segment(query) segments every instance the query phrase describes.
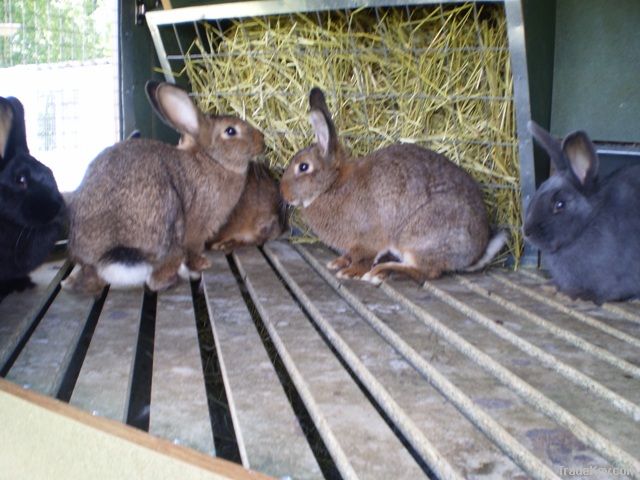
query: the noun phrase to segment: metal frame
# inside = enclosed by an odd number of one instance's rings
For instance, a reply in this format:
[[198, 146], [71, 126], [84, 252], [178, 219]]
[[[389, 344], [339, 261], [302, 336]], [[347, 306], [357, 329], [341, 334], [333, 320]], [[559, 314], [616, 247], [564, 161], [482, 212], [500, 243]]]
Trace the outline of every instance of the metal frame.
[[[146, 13], [147, 24], [166, 80], [171, 83], [175, 82], [160, 33], [159, 26], [200, 21], [270, 15], [367, 7], [387, 7], [417, 5], [463, 3], [458, 0], [294, 0], [253, 0], [249, 1], [151, 11]], [[514, 101], [520, 170], [520, 182], [522, 207], [525, 212], [535, 190], [535, 175], [532, 138], [527, 129], [527, 122], [531, 118], [525, 37], [521, 0], [503, 0], [507, 21], [508, 39], [514, 86]], [[538, 264], [538, 252], [526, 243], [520, 264], [527, 265]]]

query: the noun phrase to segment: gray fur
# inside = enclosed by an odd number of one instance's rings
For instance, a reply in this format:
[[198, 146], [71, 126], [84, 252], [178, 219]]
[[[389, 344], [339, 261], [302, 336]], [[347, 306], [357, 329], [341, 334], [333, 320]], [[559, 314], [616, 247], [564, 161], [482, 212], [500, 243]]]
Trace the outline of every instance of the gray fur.
[[561, 143], [531, 121], [530, 129], [535, 137], [547, 151], [557, 169], [556, 173], [543, 183], [533, 197], [527, 209], [524, 227], [525, 239], [543, 252], [542, 259], [558, 289], [573, 298], [579, 298], [597, 303], [640, 297], [640, 165], [621, 169], [601, 180], [598, 175], [598, 159], [594, 147], [586, 133], [580, 131], [571, 133]]

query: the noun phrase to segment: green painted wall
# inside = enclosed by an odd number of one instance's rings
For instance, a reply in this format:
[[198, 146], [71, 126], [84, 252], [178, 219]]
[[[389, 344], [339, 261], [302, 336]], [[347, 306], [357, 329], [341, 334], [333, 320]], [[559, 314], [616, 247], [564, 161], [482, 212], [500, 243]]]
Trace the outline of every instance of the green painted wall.
[[575, 129], [585, 129], [595, 141], [640, 142], [640, 0], [558, 0], [555, 35], [555, 60], [551, 122], [552, 134], [563, 135]]

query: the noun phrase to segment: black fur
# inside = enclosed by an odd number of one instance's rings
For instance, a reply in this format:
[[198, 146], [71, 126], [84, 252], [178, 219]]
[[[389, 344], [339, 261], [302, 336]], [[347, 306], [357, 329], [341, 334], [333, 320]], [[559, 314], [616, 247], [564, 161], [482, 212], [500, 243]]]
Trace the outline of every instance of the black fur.
[[541, 185], [533, 197], [526, 213], [524, 231], [527, 240], [542, 251], [543, 264], [549, 271], [557, 288], [572, 297], [600, 303], [640, 297], [640, 165], [623, 168], [603, 179], [598, 178], [598, 159], [591, 141], [584, 132], [575, 132], [567, 136], [562, 144], [532, 122], [530, 129], [536, 139], [546, 149], [557, 169], [556, 173]]
[[107, 263], [120, 263], [131, 266], [149, 261], [141, 250], [124, 246], [118, 246], [111, 249], [104, 254], [102, 256], [100, 260]]
[[5, 293], [15, 290], [21, 290], [31, 285], [28, 274], [45, 260], [64, 231], [66, 210], [63, 199], [59, 192], [51, 170], [30, 155], [26, 140], [23, 105], [14, 97], [0, 98], [0, 114], [5, 121], [0, 122], [0, 128], [9, 128], [0, 138], [6, 138], [6, 144], [0, 146], [0, 289]]

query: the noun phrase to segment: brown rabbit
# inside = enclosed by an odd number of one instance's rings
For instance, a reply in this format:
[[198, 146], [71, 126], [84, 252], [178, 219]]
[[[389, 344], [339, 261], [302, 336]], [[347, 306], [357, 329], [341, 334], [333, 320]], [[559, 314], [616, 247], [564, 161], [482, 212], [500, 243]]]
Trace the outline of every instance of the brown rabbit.
[[[248, 169], [246, 182], [241, 197], [223, 227], [212, 237], [207, 240], [205, 244], [207, 248], [219, 250], [229, 253], [239, 247], [251, 245], [262, 245], [268, 241], [276, 238], [283, 234], [286, 228], [286, 206], [280, 195], [279, 183], [272, 175], [267, 166], [260, 162], [250, 161]], [[146, 91], [147, 96], [156, 114], [165, 122], [172, 126], [166, 119], [161, 106], [156, 96], [158, 90], [148, 85]], [[182, 132], [177, 149], [193, 152], [199, 148], [195, 139], [187, 133]]]
[[489, 242], [489, 226], [480, 188], [471, 176], [440, 154], [411, 144], [395, 144], [359, 158], [350, 158], [340, 143], [322, 91], [315, 87], [310, 94], [310, 119], [316, 138], [316, 143], [300, 151], [294, 156], [281, 181], [283, 199], [300, 208], [303, 218], [323, 242], [340, 251], [342, 255], [328, 264], [328, 268], [337, 269], [339, 278], [357, 278], [378, 284], [393, 271], [404, 273], [419, 281], [436, 278], [446, 271], [477, 270], [486, 265], [506, 242], [506, 236], [502, 231]]
[[69, 241], [70, 257], [82, 267], [64, 285], [75, 290], [97, 294], [107, 282], [117, 287], [146, 284], [153, 290], [167, 289], [177, 281], [179, 272], [193, 277], [210, 264], [203, 254], [205, 241], [222, 227], [238, 200], [244, 186], [249, 161], [263, 152], [265, 145], [262, 133], [236, 117], [205, 115], [197, 109], [185, 91], [171, 84], [150, 82], [147, 87], [153, 94], [166, 121], [177, 130], [193, 139], [194, 146], [187, 151], [153, 140], [138, 138], [126, 140], [106, 149], [91, 163], [79, 188], [73, 195], [70, 207], [71, 223]]
[[227, 222], [215, 236], [207, 241], [207, 247], [229, 253], [238, 247], [253, 245], [262, 245], [268, 241], [276, 239], [284, 233], [287, 225], [286, 216], [286, 206], [280, 194], [278, 181], [274, 178], [266, 165], [256, 162], [250, 162], [247, 174], [247, 180], [242, 194], [238, 203], [232, 212]]

